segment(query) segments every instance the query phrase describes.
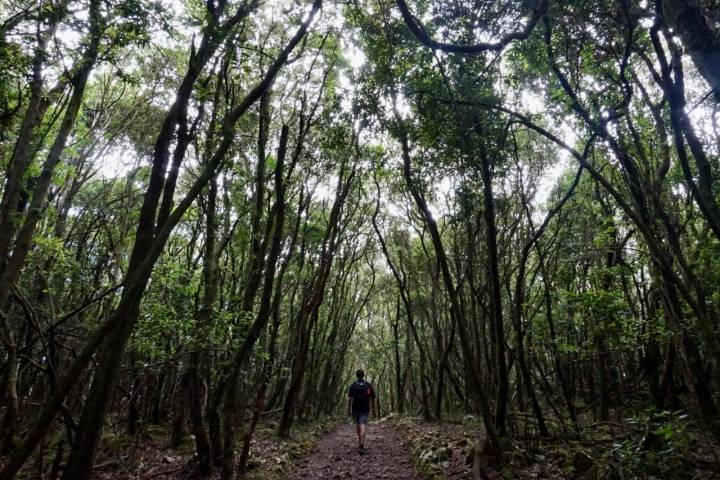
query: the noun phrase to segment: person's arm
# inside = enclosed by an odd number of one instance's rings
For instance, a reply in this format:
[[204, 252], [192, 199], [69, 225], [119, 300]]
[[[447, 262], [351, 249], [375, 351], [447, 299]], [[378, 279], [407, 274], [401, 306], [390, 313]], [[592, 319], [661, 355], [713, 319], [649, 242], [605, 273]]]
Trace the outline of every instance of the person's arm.
[[372, 388], [371, 393], [372, 393], [371, 398], [371, 406], [372, 414], [373, 418], [378, 418], [379, 409], [378, 408], [378, 402], [376, 394], [374, 388]]

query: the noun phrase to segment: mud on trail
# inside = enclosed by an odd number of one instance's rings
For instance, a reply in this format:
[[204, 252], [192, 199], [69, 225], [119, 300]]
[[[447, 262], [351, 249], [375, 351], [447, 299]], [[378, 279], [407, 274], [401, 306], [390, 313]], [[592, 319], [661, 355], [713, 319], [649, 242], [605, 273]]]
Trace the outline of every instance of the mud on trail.
[[365, 446], [365, 452], [361, 455], [358, 450], [355, 426], [348, 424], [342, 425], [319, 439], [311, 454], [297, 464], [294, 472], [288, 477], [294, 480], [348, 479], [387, 479], [418, 480], [422, 478], [415, 472], [411, 459], [410, 451], [397, 431], [387, 424], [377, 423], [369, 425]]

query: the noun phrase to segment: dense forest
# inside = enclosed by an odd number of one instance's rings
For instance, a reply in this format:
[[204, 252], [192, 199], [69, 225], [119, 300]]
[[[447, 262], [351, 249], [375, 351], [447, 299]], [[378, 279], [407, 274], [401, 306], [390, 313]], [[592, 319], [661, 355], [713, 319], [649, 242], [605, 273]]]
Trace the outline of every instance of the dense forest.
[[[361, 367], [378, 394], [377, 431], [403, 435], [418, 474], [430, 478], [532, 478], [598, 478], [716, 478], [720, 466], [720, 1], [709, 0], [0, 0], [0, 479], [181, 478], [288, 478], [288, 470], [269, 471], [262, 447], [281, 448], [345, 421], [347, 387]], [[162, 445], [163, 467], [141, 462], [153, 445]]]

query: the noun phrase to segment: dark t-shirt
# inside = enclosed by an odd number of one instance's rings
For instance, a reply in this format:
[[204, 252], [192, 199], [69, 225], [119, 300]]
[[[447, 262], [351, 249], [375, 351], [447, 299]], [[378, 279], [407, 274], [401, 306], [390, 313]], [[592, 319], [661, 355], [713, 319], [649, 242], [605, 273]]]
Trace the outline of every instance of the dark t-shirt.
[[352, 410], [357, 412], [368, 413], [370, 412], [370, 400], [375, 398], [375, 393], [372, 385], [368, 382], [361, 380], [359, 380], [350, 385], [348, 392], [348, 396], [352, 398]]

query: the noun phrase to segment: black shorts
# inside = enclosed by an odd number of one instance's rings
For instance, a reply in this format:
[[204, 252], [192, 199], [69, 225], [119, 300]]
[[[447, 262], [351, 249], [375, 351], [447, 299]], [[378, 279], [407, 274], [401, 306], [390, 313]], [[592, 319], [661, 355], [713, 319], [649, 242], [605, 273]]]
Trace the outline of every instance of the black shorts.
[[368, 422], [369, 416], [369, 412], [354, 411], [353, 409], [352, 413], [352, 417], [356, 424], [361, 424], [366, 425]]

